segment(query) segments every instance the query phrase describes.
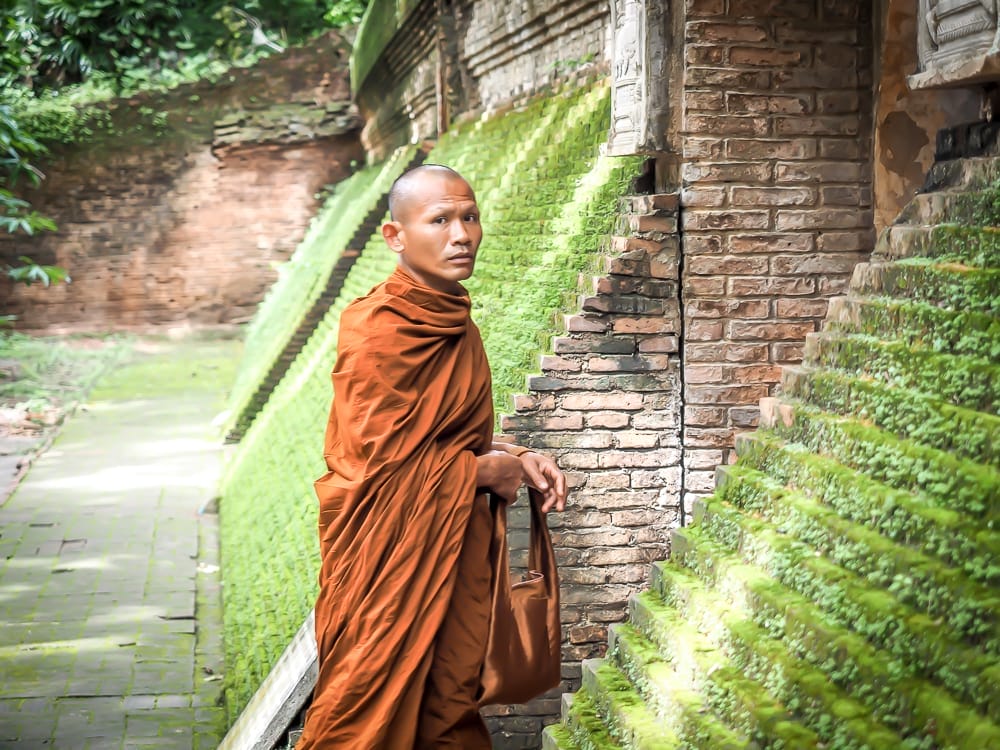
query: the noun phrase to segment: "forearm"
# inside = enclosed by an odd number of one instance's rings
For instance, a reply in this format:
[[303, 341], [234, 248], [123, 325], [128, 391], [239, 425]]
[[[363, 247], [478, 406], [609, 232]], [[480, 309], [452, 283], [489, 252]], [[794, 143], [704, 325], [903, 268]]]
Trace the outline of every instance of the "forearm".
[[501, 451], [518, 458], [525, 453], [532, 452], [532, 449], [510, 443], [497, 441], [493, 441], [491, 448], [494, 451]]

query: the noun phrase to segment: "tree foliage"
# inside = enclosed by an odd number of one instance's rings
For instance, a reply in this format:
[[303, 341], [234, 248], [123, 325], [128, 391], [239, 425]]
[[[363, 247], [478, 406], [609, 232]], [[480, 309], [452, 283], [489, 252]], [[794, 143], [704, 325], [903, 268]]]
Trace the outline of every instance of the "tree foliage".
[[[19, 179], [26, 176], [36, 183], [43, 175], [30, 161], [44, 153], [43, 137], [52, 133], [32, 132], [32, 128], [46, 119], [26, 115], [42, 105], [57, 102], [71, 111], [77, 105], [148, 89], [164, 88], [220, 73], [232, 64], [247, 64], [275, 50], [297, 43], [325, 30], [358, 23], [367, 0], [247, 0], [238, 6], [219, 0], [0, 0], [0, 230], [31, 233], [54, 228], [52, 222], [32, 211], [29, 204], [15, 194]], [[86, 113], [81, 113], [77, 128], [60, 121], [62, 132], [86, 132]]]

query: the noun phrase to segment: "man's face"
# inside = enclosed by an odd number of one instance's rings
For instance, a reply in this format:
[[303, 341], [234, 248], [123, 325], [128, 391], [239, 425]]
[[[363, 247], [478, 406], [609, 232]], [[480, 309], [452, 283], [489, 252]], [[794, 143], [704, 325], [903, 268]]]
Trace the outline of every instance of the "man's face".
[[482, 237], [478, 206], [472, 189], [462, 178], [446, 173], [422, 174], [396, 219], [383, 226], [383, 234], [391, 249], [399, 254], [399, 263], [415, 280], [433, 289], [454, 294], [463, 292], [459, 282], [469, 278], [473, 273], [476, 256]]

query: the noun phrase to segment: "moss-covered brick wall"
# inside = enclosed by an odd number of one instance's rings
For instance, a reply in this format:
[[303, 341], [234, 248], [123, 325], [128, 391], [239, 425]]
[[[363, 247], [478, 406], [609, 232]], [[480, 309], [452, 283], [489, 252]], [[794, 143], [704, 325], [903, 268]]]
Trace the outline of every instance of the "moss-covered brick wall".
[[[474, 316], [481, 329], [494, 372], [497, 412], [510, 411], [510, 395], [525, 388], [525, 376], [537, 368], [537, 356], [555, 330], [557, 317], [577, 292], [580, 272], [593, 266], [612, 229], [620, 195], [625, 195], [641, 164], [637, 159], [614, 160], [598, 155], [608, 127], [609, 93], [606, 80], [579, 83], [541, 97], [520, 108], [489, 119], [470, 120], [454, 128], [429, 154], [426, 161], [454, 166], [472, 182], [482, 209], [485, 235], [475, 277], [468, 284], [474, 300]], [[337, 321], [344, 306], [390, 274], [396, 259], [375, 232], [348, 273], [341, 292], [302, 349], [243, 438], [224, 476], [220, 509], [225, 618], [226, 702], [231, 721], [236, 717], [315, 603], [318, 545], [315, 532], [316, 504], [311, 483], [323, 473], [322, 442], [331, 394], [329, 373], [336, 358]], [[308, 273], [290, 272], [261, 310], [248, 342], [248, 351], [274, 351], [268, 340], [294, 325], [296, 315], [284, 312], [279, 298], [293, 298], [309, 290]], [[374, 206], [377, 188], [355, 194], [356, 186], [385, 184], [369, 175], [338, 191], [333, 200], [352, 198]], [[241, 392], [252, 390], [264, 375], [261, 364], [250, 356], [239, 379]], [[313, 254], [320, 275], [336, 261], [334, 246]]]

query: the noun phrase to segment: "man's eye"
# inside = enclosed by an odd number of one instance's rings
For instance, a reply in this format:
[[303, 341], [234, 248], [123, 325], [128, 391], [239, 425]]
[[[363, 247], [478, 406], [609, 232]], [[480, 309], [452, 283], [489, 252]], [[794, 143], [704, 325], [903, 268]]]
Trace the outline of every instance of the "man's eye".
[[434, 219], [434, 223], [437, 224], [443, 224], [447, 222], [446, 218], [442, 216], [443, 217], [438, 217]]
[[479, 218], [480, 217], [476, 214], [470, 214], [465, 217], [466, 221], [474, 223], [478, 222]]

